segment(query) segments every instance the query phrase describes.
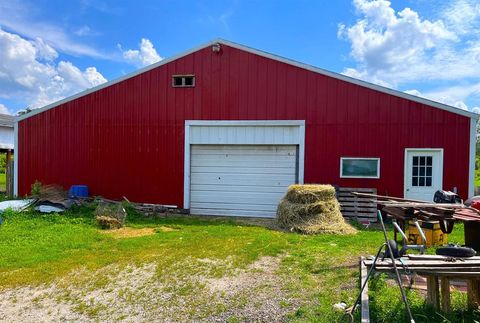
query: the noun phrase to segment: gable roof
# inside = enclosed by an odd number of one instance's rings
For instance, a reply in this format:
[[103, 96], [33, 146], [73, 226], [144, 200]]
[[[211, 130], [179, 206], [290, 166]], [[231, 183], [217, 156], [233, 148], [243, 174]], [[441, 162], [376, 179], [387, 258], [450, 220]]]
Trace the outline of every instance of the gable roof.
[[105, 88], [153, 69], [171, 62], [200, 50], [218, 43], [247, 52], [288, 64], [294, 66], [320, 74], [364, 87], [395, 96], [413, 101], [433, 107], [460, 115], [478, 120], [480, 115], [472, 112], [417, 96], [364, 81], [341, 74], [296, 61], [246, 46], [222, 39], [215, 39], [202, 45], [152, 64], [116, 79], [107, 82], [91, 88], [38, 109], [33, 110], [27, 114], [21, 115], [16, 117], [16, 122], [29, 118], [35, 115], [56, 107], [60, 105]]
[[13, 129], [15, 121], [15, 117], [13, 115], [5, 114], [0, 114], [0, 126], [7, 127], [12, 127]]

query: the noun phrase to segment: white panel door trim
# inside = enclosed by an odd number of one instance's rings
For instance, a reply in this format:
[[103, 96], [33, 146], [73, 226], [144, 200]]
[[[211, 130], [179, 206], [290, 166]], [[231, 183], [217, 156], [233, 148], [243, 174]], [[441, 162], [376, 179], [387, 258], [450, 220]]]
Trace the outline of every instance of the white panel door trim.
[[[293, 144], [298, 145], [298, 182], [303, 185], [304, 181], [304, 170], [305, 148], [305, 120], [185, 120], [184, 156], [184, 198], [183, 209], [190, 209], [190, 187], [191, 175], [190, 171], [191, 153], [191, 127], [195, 126], [200, 127], [223, 127], [227, 126], [238, 127], [263, 127], [267, 128], [272, 127], [296, 127], [298, 131], [298, 136], [296, 136], [295, 142], [287, 141], [289, 142], [282, 142], [280, 138], [275, 138], [275, 142], [270, 143], [266, 142], [263, 144], [285, 145], [285, 144], [289, 145]], [[218, 142], [203, 142], [203, 144], [218, 144]], [[236, 144], [249, 144], [239, 142]]]
[[[439, 166], [441, 177], [440, 175], [439, 182], [439, 186], [442, 190], [443, 188], [443, 173], [444, 169], [443, 167], [444, 153], [444, 149], [442, 148], [405, 148], [404, 159], [404, 198], [407, 198], [407, 194], [408, 184], [410, 179], [408, 177], [409, 172], [408, 167], [408, 153], [411, 152], [434, 152], [439, 153], [440, 158], [439, 162]], [[433, 195], [432, 198], [433, 200]]]
[[469, 175], [468, 190], [468, 194], [467, 198], [470, 198], [474, 196], [475, 182], [475, 167], [476, 145], [476, 128], [478, 120], [472, 118], [470, 121], [470, 135], [469, 158]]

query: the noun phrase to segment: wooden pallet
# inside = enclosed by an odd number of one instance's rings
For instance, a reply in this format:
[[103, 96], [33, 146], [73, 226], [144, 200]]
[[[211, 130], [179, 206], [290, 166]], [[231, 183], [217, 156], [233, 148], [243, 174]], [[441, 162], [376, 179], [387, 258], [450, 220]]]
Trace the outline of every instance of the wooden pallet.
[[377, 222], [377, 205], [375, 201], [370, 198], [356, 196], [350, 193], [355, 192], [359, 192], [363, 193], [376, 194], [377, 190], [374, 188], [351, 188], [339, 187], [337, 190], [337, 198], [341, 206], [342, 215], [346, 218], [350, 220], [356, 220], [360, 222]]

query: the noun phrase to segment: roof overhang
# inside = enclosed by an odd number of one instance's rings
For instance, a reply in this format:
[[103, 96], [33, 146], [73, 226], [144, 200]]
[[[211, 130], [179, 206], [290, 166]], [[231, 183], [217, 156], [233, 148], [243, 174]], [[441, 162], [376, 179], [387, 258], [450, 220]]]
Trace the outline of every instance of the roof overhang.
[[341, 74], [330, 71], [273, 54], [222, 39], [215, 39], [202, 45], [189, 50], [140, 69], [116, 79], [104, 83], [38, 109], [33, 110], [26, 114], [15, 117], [16, 122], [29, 118], [60, 105], [84, 96], [136, 76], [143, 73], [169, 63], [183, 57], [202, 49], [220, 43], [244, 51], [281, 62], [330, 77], [371, 89], [391, 95], [409, 100], [447, 111], [460, 115], [478, 120], [480, 116], [479, 114], [417, 96], [364, 81]]

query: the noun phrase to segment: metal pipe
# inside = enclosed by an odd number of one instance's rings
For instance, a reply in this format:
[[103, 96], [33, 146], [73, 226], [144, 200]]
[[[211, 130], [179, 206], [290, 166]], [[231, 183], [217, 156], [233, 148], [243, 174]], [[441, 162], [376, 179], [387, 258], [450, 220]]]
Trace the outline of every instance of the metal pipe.
[[405, 234], [396, 221], [397, 220], [392, 220], [392, 222], [397, 231], [400, 233], [404, 241], [403, 241], [405, 245], [408, 241], [408, 240]]
[[390, 259], [392, 260], [392, 264], [396, 275], [396, 279], [402, 296], [403, 301], [405, 305], [411, 323], [415, 323], [415, 321], [412, 315], [408, 302], [403, 286], [399, 272], [397, 267], [396, 264], [390, 244], [388, 242], [388, 238], [386, 230], [384, 224], [382, 216], [380, 211], [377, 211], [377, 213], [379, 220], [381, 224], [384, 237], [389, 253]]
[[424, 255], [424, 250], [426, 247], [427, 242], [426, 241], [426, 237], [423, 231], [423, 230], [417, 220], [414, 220], [414, 223], [418, 230], [422, 239], [423, 247], [420, 251], [422, 255], [423, 253]]

